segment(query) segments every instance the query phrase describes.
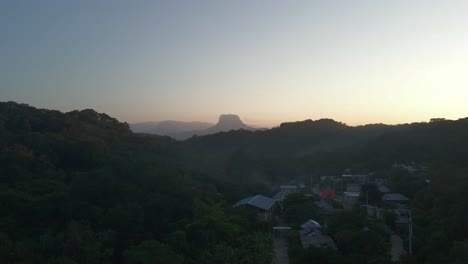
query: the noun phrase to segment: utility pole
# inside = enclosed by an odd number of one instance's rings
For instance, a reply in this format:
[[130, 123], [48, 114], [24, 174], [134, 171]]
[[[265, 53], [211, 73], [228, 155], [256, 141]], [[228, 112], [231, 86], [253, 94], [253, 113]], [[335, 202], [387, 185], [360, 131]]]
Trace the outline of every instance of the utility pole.
[[368, 208], [369, 204], [368, 201], [368, 190], [366, 190], [366, 200], [367, 210], [370, 210]]
[[413, 234], [412, 227], [412, 212], [410, 208], [409, 211], [409, 254], [411, 257], [412, 253], [412, 232]]
[[341, 178], [340, 182], [341, 192], [341, 202], [343, 202], [343, 182]]

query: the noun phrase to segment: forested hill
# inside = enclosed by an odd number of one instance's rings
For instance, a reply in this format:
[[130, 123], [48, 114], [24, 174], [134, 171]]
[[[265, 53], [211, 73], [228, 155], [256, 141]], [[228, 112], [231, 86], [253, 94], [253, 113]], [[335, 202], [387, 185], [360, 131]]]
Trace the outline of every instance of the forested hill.
[[[268, 236], [255, 232], [254, 224], [244, 212], [231, 212], [230, 207], [218, 193], [216, 181], [205, 183], [202, 176], [183, 169], [174, 150], [174, 141], [167, 137], [133, 134], [125, 123], [121, 123], [105, 114], [99, 114], [92, 110], [75, 111], [67, 113], [34, 108], [26, 105], [9, 102], [0, 104], [0, 263], [214, 263], [221, 258], [218, 251], [230, 251], [231, 263], [237, 263], [236, 258], [243, 258], [248, 263], [257, 263], [252, 259], [270, 260], [270, 245]], [[242, 189], [237, 194], [243, 196]]]
[[[462, 161], [467, 155], [468, 118], [453, 121], [445, 120], [435, 120], [425, 123], [417, 123], [397, 125], [389, 125], [377, 124], [352, 127], [330, 119], [310, 120], [281, 124], [279, 127], [264, 131], [233, 131], [201, 137], [194, 137], [178, 144], [194, 167], [200, 165], [206, 168], [210, 168], [220, 163], [230, 164], [234, 163], [251, 164], [257, 167], [244, 170], [241, 175], [255, 170], [256, 175], [267, 174], [271, 176], [272, 172], [264, 172], [273, 167], [275, 172], [281, 171], [290, 175], [307, 174], [312, 170], [323, 173], [337, 173], [346, 168], [353, 168], [358, 171], [374, 169], [391, 165], [396, 162], [403, 162], [416, 161], [428, 163], [437, 162], [443, 159], [448, 162]], [[218, 171], [221, 175], [230, 173]]]
[[256, 153], [268, 156], [280, 156], [284, 155], [284, 151], [288, 151], [290, 156], [301, 156], [321, 150], [331, 150], [364, 142], [374, 138], [386, 132], [394, 131], [404, 129], [404, 126], [391, 126], [380, 124], [352, 127], [330, 119], [321, 119], [316, 121], [308, 120], [296, 122], [284, 123], [279, 126], [268, 130], [258, 131], [248, 131], [242, 130], [226, 132], [208, 136], [200, 137], [194, 137], [182, 143], [190, 148], [213, 149], [225, 150], [242, 148], [252, 153]]
[[25, 156], [30, 155], [33, 159], [40, 158], [43, 163], [62, 171], [81, 170], [87, 170], [101, 166], [105, 164], [112, 165], [120, 161], [112, 159], [120, 155], [131, 156], [131, 152], [124, 153], [123, 151], [135, 151], [137, 146], [149, 144], [152, 148], [162, 152], [167, 151], [172, 141], [170, 138], [154, 136], [142, 138], [133, 134], [126, 123], [121, 123], [117, 120], [105, 114], [100, 114], [90, 109], [65, 113], [51, 110], [39, 109], [22, 104], [10, 102], [0, 104], [0, 131], [2, 135], [1, 142], [3, 150], [9, 149], [13, 152], [23, 150]]
[[[372, 173], [392, 183], [392, 191], [401, 192], [412, 198], [411, 206], [414, 213], [414, 258], [403, 259], [403, 263], [450, 263], [454, 259], [468, 259], [468, 203], [466, 193], [468, 179], [468, 118], [452, 121], [444, 120], [395, 126], [375, 125], [353, 127], [328, 119], [287, 123], [267, 131], [233, 131], [177, 142], [168, 137], [132, 133], [127, 124], [93, 110], [73, 111], [68, 113], [34, 108], [27, 105], [9, 102], [0, 104], [0, 263], [248, 263], [265, 264], [271, 261], [271, 245], [267, 226], [257, 224], [253, 215], [244, 210], [235, 210], [230, 207], [237, 199], [260, 193], [270, 194], [276, 189], [268, 187], [291, 182], [311, 183], [322, 175], [339, 175], [346, 169], [356, 173]], [[396, 162], [421, 164], [430, 168], [423, 176], [395, 170], [391, 166]]]

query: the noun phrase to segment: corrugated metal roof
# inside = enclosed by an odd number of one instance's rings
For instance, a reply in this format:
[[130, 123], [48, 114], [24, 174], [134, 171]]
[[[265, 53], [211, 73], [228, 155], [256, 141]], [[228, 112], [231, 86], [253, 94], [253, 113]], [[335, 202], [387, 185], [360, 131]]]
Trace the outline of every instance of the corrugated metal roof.
[[356, 184], [347, 184], [346, 187], [346, 192], [360, 192], [362, 187], [360, 186], [362, 185]]
[[299, 235], [302, 237], [303, 236], [320, 236], [322, 235], [322, 231], [318, 229], [308, 228], [306, 228], [299, 231]]
[[255, 196], [249, 197], [241, 200], [232, 206], [236, 207], [237, 206], [248, 205], [259, 208], [259, 209], [268, 210], [272, 207], [273, 207], [276, 202], [274, 199], [261, 195], [257, 195]]
[[395, 223], [400, 224], [408, 224], [410, 222], [410, 218], [406, 216], [399, 216], [395, 219]]
[[314, 202], [315, 205], [320, 208], [325, 209], [332, 209], [333, 207], [328, 203], [325, 201], [322, 200]]
[[344, 192], [342, 193], [346, 196], [353, 197], [359, 197], [360, 193], [361, 192]]
[[300, 235], [300, 237], [303, 248], [307, 248], [311, 246], [316, 247], [324, 247], [322, 246], [328, 247], [334, 250], [337, 250], [337, 247], [333, 240], [329, 236], [321, 235]]
[[382, 199], [385, 201], [408, 201], [409, 199], [405, 196], [403, 194], [397, 193], [391, 193], [383, 195]]
[[300, 226], [302, 227], [300, 228], [306, 229], [304, 228], [320, 229], [321, 227], [321, 225], [317, 222], [313, 220], [309, 220]]
[[390, 191], [390, 189], [384, 185], [380, 185], [378, 188], [381, 193], [389, 193]]
[[292, 192], [288, 192], [286, 191], [282, 190], [280, 191], [273, 196], [272, 198], [278, 201], [281, 201], [285, 199], [287, 195], [291, 193]]
[[280, 189], [298, 189], [298, 186], [296, 185], [282, 185], [281, 184]]

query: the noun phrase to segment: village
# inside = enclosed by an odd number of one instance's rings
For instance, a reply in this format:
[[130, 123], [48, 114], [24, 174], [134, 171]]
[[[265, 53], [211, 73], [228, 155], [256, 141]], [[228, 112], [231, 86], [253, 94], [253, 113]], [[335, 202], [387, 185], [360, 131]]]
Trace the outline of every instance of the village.
[[[274, 255], [272, 264], [289, 264], [291, 259], [296, 259], [295, 263], [307, 263], [306, 259], [320, 250], [330, 255], [344, 251], [349, 254], [354, 254], [346, 243], [355, 244], [358, 250], [364, 250], [367, 246], [369, 251], [374, 253], [377, 258], [391, 262], [399, 262], [402, 255], [412, 255], [412, 215], [409, 198], [403, 194], [392, 190], [388, 185], [389, 179], [372, 172], [363, 174], [354, 174], [347, 170], [340, 176], [320, 176], [314, 179], [308, 184], [293, 182], [279, 186], [279, 190], [271, 197], [261, 194], [245, 198], [235, 203], [232, 207], [244, 207], [255, 212], [259, 221], [270, 224], [272, 236]], [[396, 163], [392, 166], [391, 170], [399, 170], [415, 177], [423, 177], [426, 184], [431, 181], [426, 177], [428, 168]], [[361, 247], [356, 241], [363, 236]], [[365, 240], [366, 236], [375, 236], [375, 239]]]

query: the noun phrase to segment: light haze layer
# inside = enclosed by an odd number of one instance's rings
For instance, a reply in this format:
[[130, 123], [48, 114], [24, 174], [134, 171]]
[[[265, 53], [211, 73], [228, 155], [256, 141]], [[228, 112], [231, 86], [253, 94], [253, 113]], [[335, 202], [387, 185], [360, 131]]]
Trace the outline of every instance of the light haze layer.
[[329, 117], [352, 125], [377, 122], [398, 123], [427, 120], [433, 117], [458, 118], [468, 116], [468, 15], [468, 1], [190, 1], [123, 1], [113, 0], [93, 1], [8, 0], [0, 2], [0, 101], [12, 100], [40, 107], [64, 110], [92, 108], [128, 122], [170, 120], [215, 122], [220, 113], [236, 113], [249, 124], [269, 126], [288, 121]]

